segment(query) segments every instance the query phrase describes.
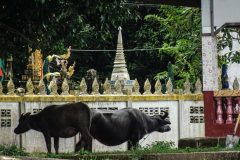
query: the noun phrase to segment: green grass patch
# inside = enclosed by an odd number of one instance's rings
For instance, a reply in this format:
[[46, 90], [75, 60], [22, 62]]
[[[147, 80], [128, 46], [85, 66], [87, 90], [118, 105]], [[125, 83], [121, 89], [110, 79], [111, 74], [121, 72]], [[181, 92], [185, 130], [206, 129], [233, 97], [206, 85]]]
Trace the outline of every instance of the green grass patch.
[[27, 156], [30, 154], [26, 152], [25, 149], [17, 147], [16, 145], [0, 145], [0, 155], [11, 156]]
[[[62, 159], [66, 158], [66, 159], [70, 158], [74, 158], [78, 159], [84, 156], [85, 158], [83, 159], [97, 159], [97, 156], [107, 157], [105, 158], [108, 159], [107, 156], [110, 155], [129, 155], [130, 160], [131, 159], [139, 159], [145, 155], [147, 154], [168, 153], [182, 153], [203, 152], [211, 152], [226, 151], [225, 147], [226, 146], [219, 146], [203, 148], [193, 148], [187, 147], [183, 149], [179, 149], [174, 147], [175, 146], [173, 142], [165, 142], [161, 141], [148, 146], [144, 147], [139, 146], [135, 149], [123, 152], [117, 151], [119, 152], [101, 152], [93, 153], [86, 151], [82, 150], [77, 153], [69, 153], [51, 154], [38, 152], [36, 153], [27, 153], [24, 148], [20, 148], [15, 145], [0, 145], [0, 155], [11, 156], [28, 156], [32, 157], [49, 158], [57, 158]], [[236, 147], [232, 149], [227, 151], [240, 151], [240, 145], [237, 145]]]

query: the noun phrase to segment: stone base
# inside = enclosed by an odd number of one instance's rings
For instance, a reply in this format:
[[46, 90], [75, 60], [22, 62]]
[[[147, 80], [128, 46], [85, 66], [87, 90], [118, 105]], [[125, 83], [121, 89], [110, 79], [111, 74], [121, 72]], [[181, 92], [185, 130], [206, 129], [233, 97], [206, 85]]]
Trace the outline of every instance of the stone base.
[[202, 137], [200, 138], [190, 138], [180, 139], [178, 144], [178, 148], [184, 148], [189, 147], [193, 148], [204, 147], [212, 147], [221, 146], [225, 146], [225, 144], [226, 138], [224, 137], [211, 138], [206, 137]]

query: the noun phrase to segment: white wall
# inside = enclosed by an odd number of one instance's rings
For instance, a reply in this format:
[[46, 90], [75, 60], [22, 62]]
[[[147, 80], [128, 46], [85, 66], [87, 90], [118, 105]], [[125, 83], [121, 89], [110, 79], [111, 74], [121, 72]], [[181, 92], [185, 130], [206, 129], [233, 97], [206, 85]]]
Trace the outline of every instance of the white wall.
[[143, 146], [151, 145], [153, 143], [157, 141], [170, 141], [174, 142], [177, 147], [178, 143], [178, 101], [152, 101], [148, 102], [141, 101], [137, 102], [132, 102], [132, 107], [140, 110], [149, 115], [160, 114], [164, 113], [160, 111], [167, 111], [169, 114], [169, 119], [171, 123], [170, 128], [171, 126], [171, 131], [163, 133], [155, 132], [149, 135], [147, 135], [141, 140], [140, 141], [140, 145]]
[[180, 112], [179, 115], [179, 124], [180, 138], [187, 138], [200, 137], [204, 137], [205, 135], [205, 129], [204, 116], [204, 112], [203, 101], [182, 101], [180, 106], [179, 107]]
[[[204, 115], [202, 113], [196, 112], [196, 108], [203, 107], [203, 101], [194, 101], [172, 100], [155, 100], [150, 101], [118, 101], [114, 102], [110, 101], [94, 102], [86, 102], [90, 108], [107, 109], [115, 110], [116, 109], [121, 109], [127, 107], [137, 108], [138, 109], [149, 115], [157, 114], [161, 114], [162, 109], [169, 112], [169, 118], [171, 122], [171, 131], [164, 133], [159, 133], [155, 132], [149, 135], [147, 135], [140, 141], [140, 145], [145, 146], [149, 145], [157, 141], [173, 141], [177, 147], [179, 138], [204, 137], [205, 132], [204, 129], [204, 123], [198, 123], [200, 122], [192, 123], [191, 121], [191, 117], [200, 117]], [[18, 123], [20, 109], [19, 111], [19, 103], [15, 102], [0, 102], [0, 110], [4, 112], [4, 109], [10, 109], [11, 115], [11, 126], [9, 127], [0, 126], [0, 144], [15, 144], [19, 145], [19, 134], [17, 137], [13, 132], [14, 128], [16, 127]], [[22, 146], [29, 152], [45, 152], [47, 151], [44, 138], [42, 134], [36, 131], [32, 130], [22, 135]], [[68, 103], [66, 102], [25, 102], [22, 108], [22, 112], [36, 112], [51, 104], [57, 104]], [[93, 151], [123, 151], [127, 149], [127, 143], [124, 143], [118, 146], [111, 147], [103, 145], [95, 140], [93, 140]], [[74, 146], [79, 137], [75, 137], [71, 138], [65, 139], [60, 139], [60, 152], [70, 152], [74, 151]], [[2, 123], [6, 117], [2, 116], [1, 115], [0, 119]], [[54, 152], [53, 141], [52, 139], [52, 152]]]
[[14, 144], [19, 145], [19, 136], [17, 136], [13, 133], [14, 129], [18, 124], [19, 114], [19, 104], [16, 102], [0, 102], [0, 144]]

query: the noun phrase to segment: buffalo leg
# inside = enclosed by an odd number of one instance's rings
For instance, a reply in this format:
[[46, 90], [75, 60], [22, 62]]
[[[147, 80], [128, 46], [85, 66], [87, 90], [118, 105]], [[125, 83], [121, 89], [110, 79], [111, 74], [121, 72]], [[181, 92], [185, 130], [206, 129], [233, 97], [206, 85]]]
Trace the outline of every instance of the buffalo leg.
[[92, 138], [89, 140], [88, 140], [84, 138], [83, 138], [76, 144], [75, 148], [75, 152], [77, 152], [81, 149], [87, 150], [90, 151], [92, 150]]
[[77, 144], [76, 142], [75, 151], [76, 152], [82, 149], [86, 148], [86, 144], [83, 139], [80, 133], [79, 134], [79, 141]]
[[54, 137], [54, 146], [56, 154], [58, 154], [59, 144], [59, 137]]
[[75, 152], [79, 151], [81, 148], [82, 144], [81, 140], [84, 141], [85, 144], [86, 142], [86, 145], [84, 145], [84, 149], [90, 151], [92, 150], [92, 138], [90, 134], [88, 129], [86, 128], [84, 129], [80, 129], [81, 137], [81, 139], [76, 145]]
[[81, 148], [82, 150], [81, 142], [82, 144], [82, 137], [80, 133], [79, 134], [79, 142], [76, 143], [75, 148], [75, 152], [78, 152]]
[[81, 139], [76, 145], [75, 148], [75, 152], [77, 152], [82, 149], [85, 149], [86, 147], [86, 146], [85, 142]]
[[135, 149], [136, 149], [139, 144], [139, 141], [135, 140], [129, 140], [128, 143], [128, 150]]
[[47, 134], [45, 132], [44, 136], [47, 148], [49, 154], [50, 152], [51, 154], [51, 137]]
[[140, 137], [139, 133], [133, 133], [131, 136], [129, 141], [128, 142], [128, 147], [129, 151], [131, 149], [136, 149], [139, 144]]

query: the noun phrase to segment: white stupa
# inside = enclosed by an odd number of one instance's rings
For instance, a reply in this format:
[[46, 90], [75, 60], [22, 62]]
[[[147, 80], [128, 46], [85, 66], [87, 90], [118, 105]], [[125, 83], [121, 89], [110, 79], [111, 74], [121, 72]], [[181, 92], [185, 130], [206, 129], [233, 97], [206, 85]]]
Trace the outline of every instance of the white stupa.
[[118, 29], [119, 31], [118, 36], [117, 47], [115, 59], [112, 73], [111, 77], [111, 81], [116, 81], [117, 79], [121, 81], [125, 81], [130, 80], [130, 78], [127, 68], [125, 60], [124, 52], [123, 48], [122, 33], [122, 29], [120, 26]]

